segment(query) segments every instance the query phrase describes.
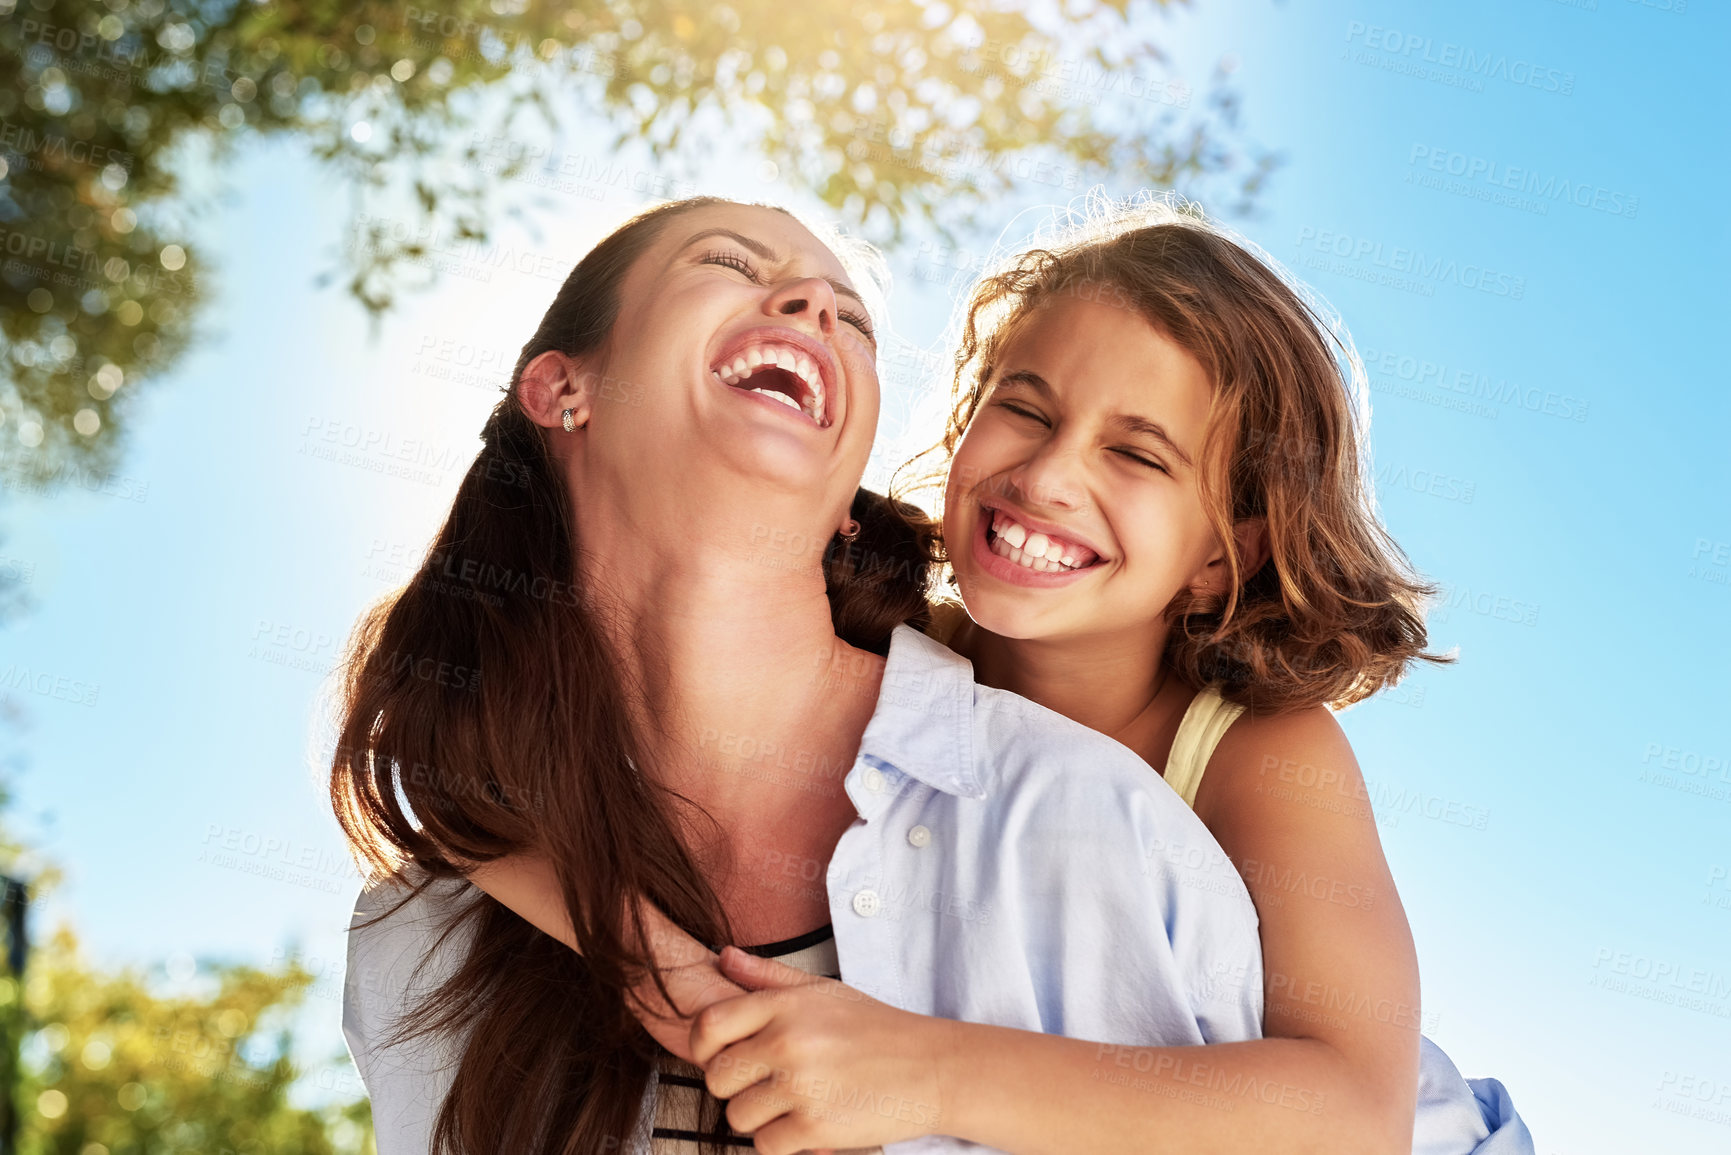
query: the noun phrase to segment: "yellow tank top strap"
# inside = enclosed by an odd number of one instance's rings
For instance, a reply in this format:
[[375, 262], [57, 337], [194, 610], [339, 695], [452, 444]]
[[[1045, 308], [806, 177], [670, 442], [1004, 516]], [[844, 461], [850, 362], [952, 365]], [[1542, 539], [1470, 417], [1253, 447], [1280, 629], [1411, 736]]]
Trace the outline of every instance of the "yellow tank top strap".
[[1202, 777], [1213, 752], [1231, 724], [1245, 711], [1246, 707], [1225, 701], [1211, 685], [1197, 693], [1182, 718], [1170, 752], [1164, 778], [1185, 803], [1193, 808]]

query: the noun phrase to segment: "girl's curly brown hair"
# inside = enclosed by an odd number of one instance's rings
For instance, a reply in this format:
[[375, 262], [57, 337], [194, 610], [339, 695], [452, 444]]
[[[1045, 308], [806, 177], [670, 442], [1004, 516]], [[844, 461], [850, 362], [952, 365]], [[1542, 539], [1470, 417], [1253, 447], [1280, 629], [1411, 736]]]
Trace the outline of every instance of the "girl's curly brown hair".
[[[892, 494], [941, 493], [949, 463], [988, 386], [1002, 348], [1035, 308], [1066, 295], [1129, 308], [1199, 360], [1215, 386], [1198, 472], [1204, 509], [1226, 551], [1231, 580], [1224, 594], [1181, 593], [1166, 610], [1171, 629], [1163, 659], [1192, 686], [1216, 684], [1225, 698], [1270, 713], [1321, 704], [1340, 709], [1397, 682], [1410, 662], [1451, 660], [1425, 651], [1424, 603], [1436, 590], [1419, 576], [1376, 517], [1360, 449], [1367, 425], [1361, 406], [1363, 370], [1348, 336], [1272, 261], [1186, 208], [1146, 202], [1108, 208], [1053, 241], [1022, 251], [976, 284], [966, 308], [954, 361], [953, 396], [942, 438], [897, 471]], [[1271, 557], [1247, 575], [1231, 529], [1237, 520], [1266, 518]]]

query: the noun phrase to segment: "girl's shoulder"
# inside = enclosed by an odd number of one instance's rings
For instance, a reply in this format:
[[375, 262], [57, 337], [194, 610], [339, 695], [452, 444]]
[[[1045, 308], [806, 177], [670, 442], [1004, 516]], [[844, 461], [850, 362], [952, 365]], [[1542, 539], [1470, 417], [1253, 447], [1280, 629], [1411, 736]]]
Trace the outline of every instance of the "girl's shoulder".
[[1331, 709], [1320, 705], [1265, 715], [1228, 704], [1220, 713], [1233, 713], [1206, 762], [1206, 773], [1192, 803], [1210, 828], [1224, 812], [1266, 808], [1271, 802], [1290, 803], [1335, 814], [1370, 817], [1368, 794], [1350, 743]]

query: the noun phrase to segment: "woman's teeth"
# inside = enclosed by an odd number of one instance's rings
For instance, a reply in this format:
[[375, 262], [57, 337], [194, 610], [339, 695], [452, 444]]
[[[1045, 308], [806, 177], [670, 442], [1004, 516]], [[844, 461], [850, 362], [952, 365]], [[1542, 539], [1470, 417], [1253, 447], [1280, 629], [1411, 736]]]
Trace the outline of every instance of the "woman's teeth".
[[[783, 402], [806, 415], [821, 426], [826, 425], [825, 396], [822, 374], [816, 362], [804, 353], [782, 346], [759, 346], [735, 355], [731, 361], [717, 365], [712, 371], [720, 383], [746, 391], [760, 393]], [[764, 368], [781, 370], [796, 380], [804, 398], [796, 398], [781, 390], [747, 386], [744, 382]]]
[[1023, 567], [1039, 572], [1067, 572], [1082, 568], [1096, 560], [1097, 555], [1085, 547], [1037, 532], [1032, 532], [1000, 510], [992, 510], [988, 545], [992, 552]]
[[750, 392], [761, 394], [784, 403], [790, 407], [802, 412], [804, 411], [798, 402], [785, 393], [765, 388], [750, 388], [743, 390]]

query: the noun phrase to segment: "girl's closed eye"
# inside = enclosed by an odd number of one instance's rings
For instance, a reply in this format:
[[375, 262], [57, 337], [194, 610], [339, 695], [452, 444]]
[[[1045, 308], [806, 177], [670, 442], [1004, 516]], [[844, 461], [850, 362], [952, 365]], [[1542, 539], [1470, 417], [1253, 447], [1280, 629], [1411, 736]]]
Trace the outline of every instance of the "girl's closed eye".
[[[1044, 416], [1018, 402], [1010, 400], [998, 400], [993, 404], [1016, 416], [1036, 421], [1043, 426], [1050, 425]], [[1135, 450], [1119, 448], [1112, 451], [1140, 465], [1170, 476], [1171, 470], [1161, 462]]]
[[1049, 424], [1041, 414], [1016, 402], [1001, 399], [994, 404], [1017, 416], [1034, 420], [1043, 425]]
[[1162, 463], [1133, 450], [1119, 449], [1113, 451], [1118, 453], [1132, 461], [1166, 474], [1170, 475], [1170, 470]]

